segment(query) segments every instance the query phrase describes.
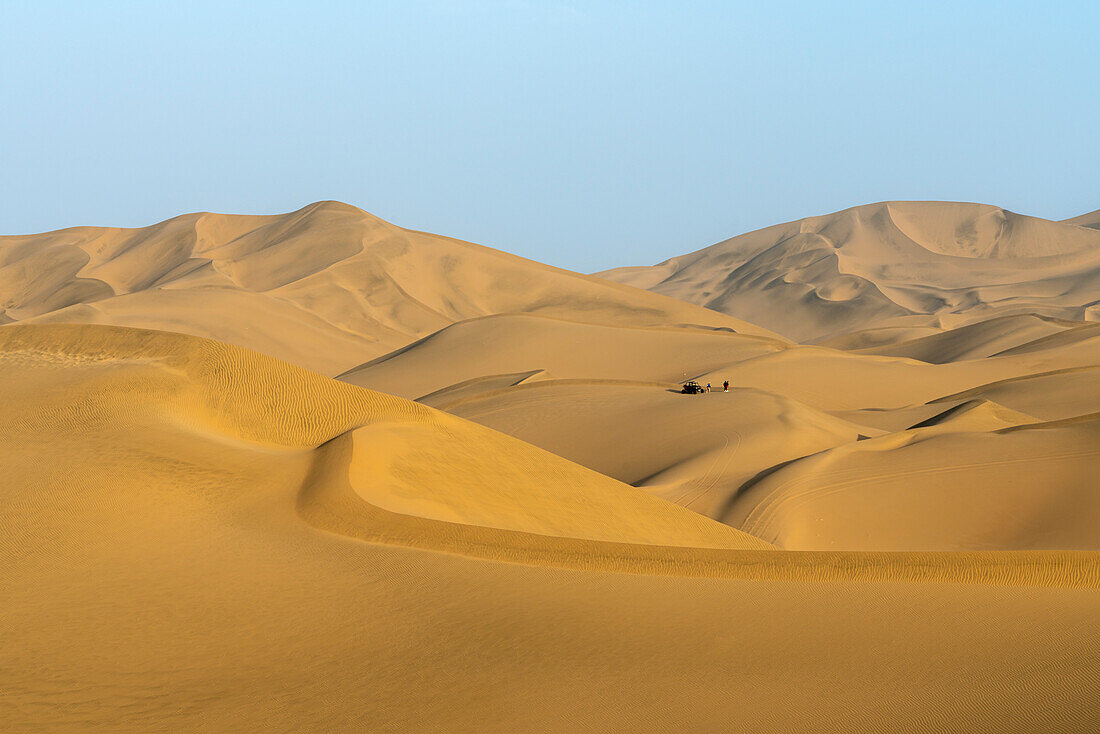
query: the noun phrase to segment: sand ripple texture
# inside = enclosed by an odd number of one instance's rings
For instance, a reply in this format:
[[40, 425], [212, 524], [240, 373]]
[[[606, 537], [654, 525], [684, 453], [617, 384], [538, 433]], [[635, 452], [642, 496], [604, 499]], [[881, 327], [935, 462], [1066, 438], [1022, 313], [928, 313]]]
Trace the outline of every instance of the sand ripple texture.
[[1100, 613], [1100, 555], [1094, 552], [790, 552], [503, 434], [410, 401], [339, 382], [257, 353], [196, 337], [108, 326], [12, 325], [0, 329], [0, 455], [4, 472], [0, 502], [0, 634], [0, 728], [7, 730], [272, 731], [712, 731], [717, 730], [876, 731], [1011, 730], [1084, 731], [1100, 723], [1100, 648], [1094, 628]]

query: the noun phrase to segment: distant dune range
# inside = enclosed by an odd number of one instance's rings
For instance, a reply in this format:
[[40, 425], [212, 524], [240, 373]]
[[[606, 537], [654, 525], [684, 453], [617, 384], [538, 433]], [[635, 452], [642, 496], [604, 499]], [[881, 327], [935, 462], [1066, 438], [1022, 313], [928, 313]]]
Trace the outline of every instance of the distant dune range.
[[798, 341], [820, 340], [860, 330], [949, 328], [999, 315], [1026, 313], [1076, 320], [1100, 320], [1100, 214], [1095, 212], [1059, 223], [1022, 215], [988, 205], [946, 202], [883, 202], [775, 226], [742, 235], [650, 267], [623, 267], [598, 274], [603, 277], [657, 292], [750, 320]]
[[[1100, 724], [1100, 492], [1100, 211], [1053, 223], [982, 205], [904, 202], [872, 205], [754, 232], [657, 266], [584, 276], [441, 236], [403, 230], [345, 204], [324, 201], [281, 216], [186, 215], [143, 229], [83, 228], [0, 239], [0, 583], [0, 730], [737, 731], [1092, 731]], [[699, 396], [678, 391], [690, 379], [714, 388]]]
[[535, 313], [580, 321], [618, 325], [692, 324], [769, 335], [764, 329], [700, 307], [552, 267], [462, 241], [396, 227], [354, 207], [336, 202], [320, 202], [288, 214], [268, 217], [193, 213], [140, 229], [80, 227], [36, 235], [0, 237], [0, 322], [100, 323], [184, 332], [255, 349], [332, 376], [460, 320], [500, 313]]

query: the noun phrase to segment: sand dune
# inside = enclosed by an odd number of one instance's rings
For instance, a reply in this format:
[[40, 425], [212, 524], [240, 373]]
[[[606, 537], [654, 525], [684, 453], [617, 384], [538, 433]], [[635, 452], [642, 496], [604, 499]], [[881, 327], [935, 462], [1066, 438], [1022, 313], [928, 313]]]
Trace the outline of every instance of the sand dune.
[[[757, 478], [794, 471], [808, 461], [812, 477], [823, 473], [816, 453], [908, 444], [921, 435], [920, 460], [953, 466], [963, 460], [952, 453], [953, 439], [927, 443], [930, 437], [944, 432], [990, 434], [1004, 428], [1089, 413], [1092, 373], [1100, 360], [1100, 342], [1092, 325], [1033, 316], [1010, 316], [965, 326], [883, 348], [926, 360], [787, 344], [739, 334], [662, 329], [615, 329], [529, 316], [500, 316], [460, 323], [375, 362], [353, 370], [340, 379], [422, 401], [522, 439], [588, 467], [773, 542], [764, 525], [741, 524], [759, 490], [749, 491]], [[921, 536], [920, 548], [981, 548], [1095, 547], [1080, 525], [1066, 531], [1070, 538], [1048, 533], [1027, 542], [1007, 526], [1004, 534], [990, 533], [979, 547], [964, 530], [969, 515], [960, 512], [960, 525], [930, 530], [916, 512], [911, 524], [858, 495], [862, 521], [876, 525], [879, 545], [860, 546], [845, 527], [814, 541], [821, 548], [908, 548]], [[961, 474], [960, 502], [1013, 502], [999, 492], [997, 474]], [[1061, 482], [1073, 501], [1087, 484], [1086, 468], [1100, 465], [1096, 456], [1086, 453]], [[683, 397], [676, 388], [683, 377], [733, 385], [732, 392]], [[845, 470], [845, 480], [872, 485], [878, 481], [877, 465], [867, 460]], [[1097, 519], [1082, 507], [1084, 527], [1093, 528]], [[1042, 456], [1028, 459], [1041, 478]], [[923, 474], [914, 468], [914, 493]]]
[[[1090, 731], [1100, 719], [1100, 644], [1093, 630], [1100, 610], [1100, 496], [1094, 491], [1100, 452], [1100, 242], [1095, 213], [1056, 224], [980, 205], [893, 202], [756, 231], [653, 267], [586, 277], [441, 236], [403, 230], [344, 204], [321, 202], [289, 214], [263, 217], [192, 214], [140, 229], [82, 228], [0, 239], [0, 570], [6, 597], [0, 604], [0, 730], [147, 731]], [[681, 395], [686, 378], [715, 385], [712, 393]]]
[[1069, 219], [1061, 220], [1063, 224], [1068, 224], [1095, 229], [1100, 229], [1100, 209]]
[[1083, 324], [1041, 337], [1007, 349], [994, 356], [1005, 356], [1031, 354], [1062, 349], [1068, 349], [1076, 345], [1094, 345], [1100, 337], [1100, 324]]
[[598, 275], [702, 305], [754, 322], [799, 341], [819, 340], [877, 326], [933, 326], [950, 329], [963, 321], [1019, 313], [1030, 313], [1066, 319], [1096, 319], [1095, 304], [1100, 298], [1100, 233], [1089, 227], [1093, 214], [1065, 222], [1052, 222], [985, 205], [944, 202], [888, 202], [868, 205], [751, 232], [651, 267], [617, 268]]
[[1027, 314], [1000, 317], [916, 338], [894, 342], [883, 346], [867, 347], [857, 350], [862, 353], [904, 357], [935, 364], [984, 358], [997, 355], [1082, 324], [1079, 322], [1070, 322]]
[[[743, 490], [723, 520], [788, 549], [962, 550], [966, 549], [1097, 548], [1100, 523], [1100, 496], [1095, 492], [1094, 475], [1100, 453], [1100, 415], [1052, 423], [1041, 423], [985, 404], [947, 420], [922, 424], [914, 430], [849, 445], [789, 464]], [[1030, 424], [990, 430], [1023, 419]]]
[[921, 431], [922, 436], [940, 433], [967, 431], [994, 431], [1006, 428], [1042, 422], [1036, 417], [1007, 407], [992, 401], [981, 399], [972, 399], [957, 404], [950, 408], [921, 421], [909, 427], [914, 430], [936, 427], [938, 431]]
[[761, 471], [787, 461], [858, 439], [859, 427], [777, 395], [749, 389], [738, 389], [690, 398], [669, 391], [670, 386], [576, 380], [547, 380], [524, 384], [520, 389], [490, 390], [476, 397], [468, 395], [441, 408], [513, 436], [709, 516], [735, 489]]
[[[1100, 463], [1096, 452], [1078, 451], [1064, 461], [1055, 449], [1059, 441], [1084, 447], [1097, 436], [1084, 428], [1067, 429], [1049, 440], [1043, 431], [995, 440], [1004, 429], [1086, 414], [1099, 409], [1089, 397], [1100, 353], [1093, 325], [1022, 316], [983, 322], [894, 346], [929, 361], [780, 344], [738, 334], [614, 329], [539, 318], [502, 316], [459, 324], [344, 376], [361, 384], [405, 395], [509, 434], [771, 542], [798, 549], [955, 549], [1096, 548], [1099, 520], [1090, 502], [1090, 475]], [[820, 481], [834, 499], [819, 505], [799, 494], [798, 503], [823, 529], [809, 536], [796, 520], [747, 521], [766, 502], [785, 503], [778, 486], [815, 487]], [[732, 392], [680, 396], [673, 369], [678, 366], [689, 376], [717, 386], [729, 379]], [[1077, 507], [1076, 522], [1040, 530], [1029, 529], [1026, 513], [1058, 515], [1053, 508]], [[835, 488], [830, 467], [848, 452], [841, 472], [843, 492]], [[951, 522], [938, 524], [948, 497], [954, 497]], [[990, 508], [1016, 508], [1021, 517], [1012, 522]], [[1002, 456], [1018, 456], [1028, 472], [1017, 472]], [[1030, 500], [1022, 478], [1041, 489]], [[901, 479], [882, 473], [899, 465]], [[884, 487], [877, 500], [863, 495]]]
[[35, 235], [0, 237], [0, 323], [15, 321], [110, 324], [169, 330], [209, 337], [268, 353], [332, 376], [461, 320], [499, 313], [537, 313], [585, 322], [636, 325], [691, 324], [768, 335], [764, 329], [696, 306], [552, 267], [454, 239], [399, 228], [349, 205], [320, 201], [293, 213], [271, 216], [188, 214], [142, 229], [82, 227]]
[[849, 410], [875, 408], [902, 408], [997, 381], [1059, 369], [1100, 365], [1100, 338], [1090, 335], [1070, 340], [1047, 342], [1046, 347], [1023, 352], [1010, 350], [988, 359], [932, 364], [904, 358], [861, 355], [814, 347], [795, 347], [753, 358], [701, 375], [701, 379], [712, 381], [727, 379], [735, 386], [749, 386], [789, 396], [807, 404], [827, 410]]
[[[159, 432], [177, 427], [181, 443], [191, 435], [240, 447], [241, 441], [274, 450], [312, 449], [345, 435], [355, 445], [346, 479], [358, 496], [372, 505], [413, 517], [582, 539], [705, 547], [767, 547], [760, 542], [516, 440], [415, 403], [335, 382], [260, 355], [189, 337], [162, 332], [68, 325], [60, 326], [12, 326], [0, 331], [0, 347], [12, 362], [9, 389], [29, 391], [48, 385], [46, 400], [23, 400], [18, 415], [35, 408], [49, 416], [71, 400], [81, 409], [87, 398], [78, 391], [73, 397], [54, 383], [87, 381], [95, 392], [91, 410], [100, 405], [117, 419], [122, 411], [134, 412], [127, 425], [146, 423]], [[433, 482], [442, 466], [454, 472], [449, 493]], [[167, 442], [162, 451], [171, 457]]]
[[940, 398], [936, 402], [947, 402], [980, 398], [992, 401], [1048, 421], [1075, 417], [1100, 412], [1100, 365], [1050, 371], [992, 382], [970, 390]]
[[609, 379], [671, 383], [695, 377], [700, 372], [737, 361], [786, 349], [787, 343], [774, 338], [732, 332], [726, 329], [683, 328], [671, 325], [659, 328], [638, 328], [587, 324], [530, 315], [503, 315], [458, 323], [411, 345], [338, 376], [343, 381], [414, 399], [468, 380], [497, 375], [541, 371], [555, 378]]
[[886, 347], [901, 342], [913, 340], [942, 333], [944, 330], [935, 325], [927, 324], [903, 325], [873, 327], [844, 333], [823, 339], [810, 340], [806, 343], [836, 349], [854, 351], [865, 350], [874, 354], [875, 348]]
[[[1, 722], [6, 729], [132, 730], [355, 729], [412, 731], [713, 729], [714, 725], [791, 730], [850, 730], [900, 720], [981, 728], [1081, 728], [1094, 719], [1100, 686], [1091, 621], [1100, 609], [1100, 574], [1093, 553], [789, 553], [493, 431], [408, 401], [346, 385], [253, 352], [192, 337], [109, 326], [15, 326], [0, 328], [0, 389], [6, 486], [2, 508], [4, 581]], [[1041, 430], [1069, 432], [1051, 443], [1082, 441], [1094, 421]], [[1036, 629], [1024, 637], [1004, 633], [1026, 615]], [[714, 700], [702, 707], [692, 694], [703, 681]], [[917, 692], [899, 681], [927, 680]], [[832, 683], [837, 667], [851, 672]]]

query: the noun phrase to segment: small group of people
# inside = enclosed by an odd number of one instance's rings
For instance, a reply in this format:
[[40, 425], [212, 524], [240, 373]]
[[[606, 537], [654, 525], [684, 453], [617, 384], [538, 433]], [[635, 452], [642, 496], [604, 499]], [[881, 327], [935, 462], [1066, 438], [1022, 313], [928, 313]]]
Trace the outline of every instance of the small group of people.
[[[729, 380], [723, 382], [723, 392], [729, 392]], [[708, 393], [712, 391], [711, 383], [710, 385], [709, 381], [706, 385], [705, 390]]]

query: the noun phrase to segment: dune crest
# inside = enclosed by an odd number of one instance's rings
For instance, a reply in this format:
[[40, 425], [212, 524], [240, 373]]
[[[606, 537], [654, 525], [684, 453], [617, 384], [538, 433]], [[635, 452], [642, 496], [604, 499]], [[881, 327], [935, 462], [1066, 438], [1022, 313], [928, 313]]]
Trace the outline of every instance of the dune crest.
[[0, 236], [0, 322], [88, 323], [168, 330], [208, 337], [264, 352], [333, 376], [458, 321], [500, 313], [534, 313], [588, 323], [634, 325], [689, 324], [775, 337], [764, 329], [687, 303], [556, 268], [455, 239], [403, 229], [344, 203], [325, 201], [282, 215], [254, 216], [201, 213], [183, 215], [151, 226], [135, 229], [80, 227], [33, 235]]
[[598, 273], [602, 277], [695, 303], [760, 324], [797, 341], [825, 340], [858, 330], [891, 326], [957, 325], [960, 319], [986, 319], [1002, 315], [1029, 313], [1072, 320], [1095, 319], [1094, 305], [1100, 298], [1100, 233], [1092, 227], [1094, 214], [1059, 223], [1022, 215], [988, 205], [950, 202], [881, 202], [751, 232], [651, 267], [620, 268]]
[[[979, 727], [1077, 726], [1093, 714], [1077, 705], [1050, 713], [1042, 706], [1075, 670], [1075, 699], [1097, 701], [1095, 618], [1100, 569], [1093, 552], [954, 553], [788, 552], [494, 431], [400, 398], [364, 390], [238, 347], [166, 332], [83, 325], [11, 325], [0, 329], [1, 460], [5, 469], [0, 550], [5, 586], [0, 716], [4, 728], [140, 730], [333, 729], [546, 730], [564, 722], [587, 729], [708, 728], [715, 718], [786, 730], [824, 715], [844, 730], [863, 720], [806, 663], [817, 659], [855, 671], [844, 684], [872, 692], [858, 710], [880, 717], [926, 718], [944, 712]], [[919, 676], [929, 649], [937, 650], [937, 683], [911, 696], [881, 690], [883, 676]], [[606, 690], [637, 669], [655, 686], [634, 706], [609, 705]], [[1037, 595], [1059, 611], [1023, 640], [1000, 631], [1024, 614], [1035, 616]], [[703, 710], [689, 694], [698, 675], [723, 695]], [[730, 674], [730, 661], [763, 661], [749, 677]], [[1052, 648], [1067, 651], [1039, 673], [1034, 667]], [[547, 662], [585, 675], [547, 676]], [[1091, 430], [1094, 423], [1077, 423], [1047, 432]], [[539, 382], [508, 388], [535, 392]], [[960, 634], [974, 645], [955, 649]]]
[[1097, 549], [1096, 527], [1100, 524], [1100, 504], [1088, 478], [1100, 459], [1100, 420], [1093, 416], [1045, 424], [986, 404], [939, 420], [918, 424], [914, 430], [849, 445], [786, 465], [748, 489], [730, 509], [727, 522], [788, 549], [846, 548], [867, 550], [1029, 548]]
[[[892, 202], [774, 227], [647, 269], [625, 269], [616, 276], [658, 290], [667, 287], [818, 343], [801, 345], [723, 313], [592, 276], [581, 276], [448, 238], [400, 229], [343, 203], [321, 202], [289, 214], [254, 218], [195, 213], [139, 229], [83, 228], [0, 240], [0, 570], [6, 597], [0, 607], [0, 729], [148, 731], [855, 731], [888, 729], [1000, 731], [1088, 730], [1099, 715], [1100, 505], [1093, 485], [1100, 459], [1100, 334], [1095, 323], [1096, 248], [1091, 219], [1055, 224], [980, 205]], [[682, 392], [686, 379], [712, 390]]]
[[[150, 400], [140, 417], [169, 428], [174, 426], [234, 445], [282, 451], [310, 451], [338, 439], [350, 440], [354, 448], [345, 473], [350, 486], [361, 500], [406, 516], [591, 540], [689, 546], [767, 548], [766, 544], [506, 436], [407, 400], [336, 382], [269, 357], [215, 342], [170, 333], [102, 327], [52, 325], [48, 326], [12, 326], [0, 332], [4, 371], [14, 379], [44, 380], [41, 374], [60, 371], [73, 383], [77, 405], [86, 401], [79, 389], [82, 372], [98, 389], [93, 405], [109, 407], [111, 391], [124, 403], [143, 393]], [[456, 475], [441, 485], [440, 466]], [[66, 397], [62, 390], [54, 390], [49, 406]], [[125, 367], [115, 384], [110, 379], [111, 369]], [[51, 409], [44, 409], [47, 424]]]

